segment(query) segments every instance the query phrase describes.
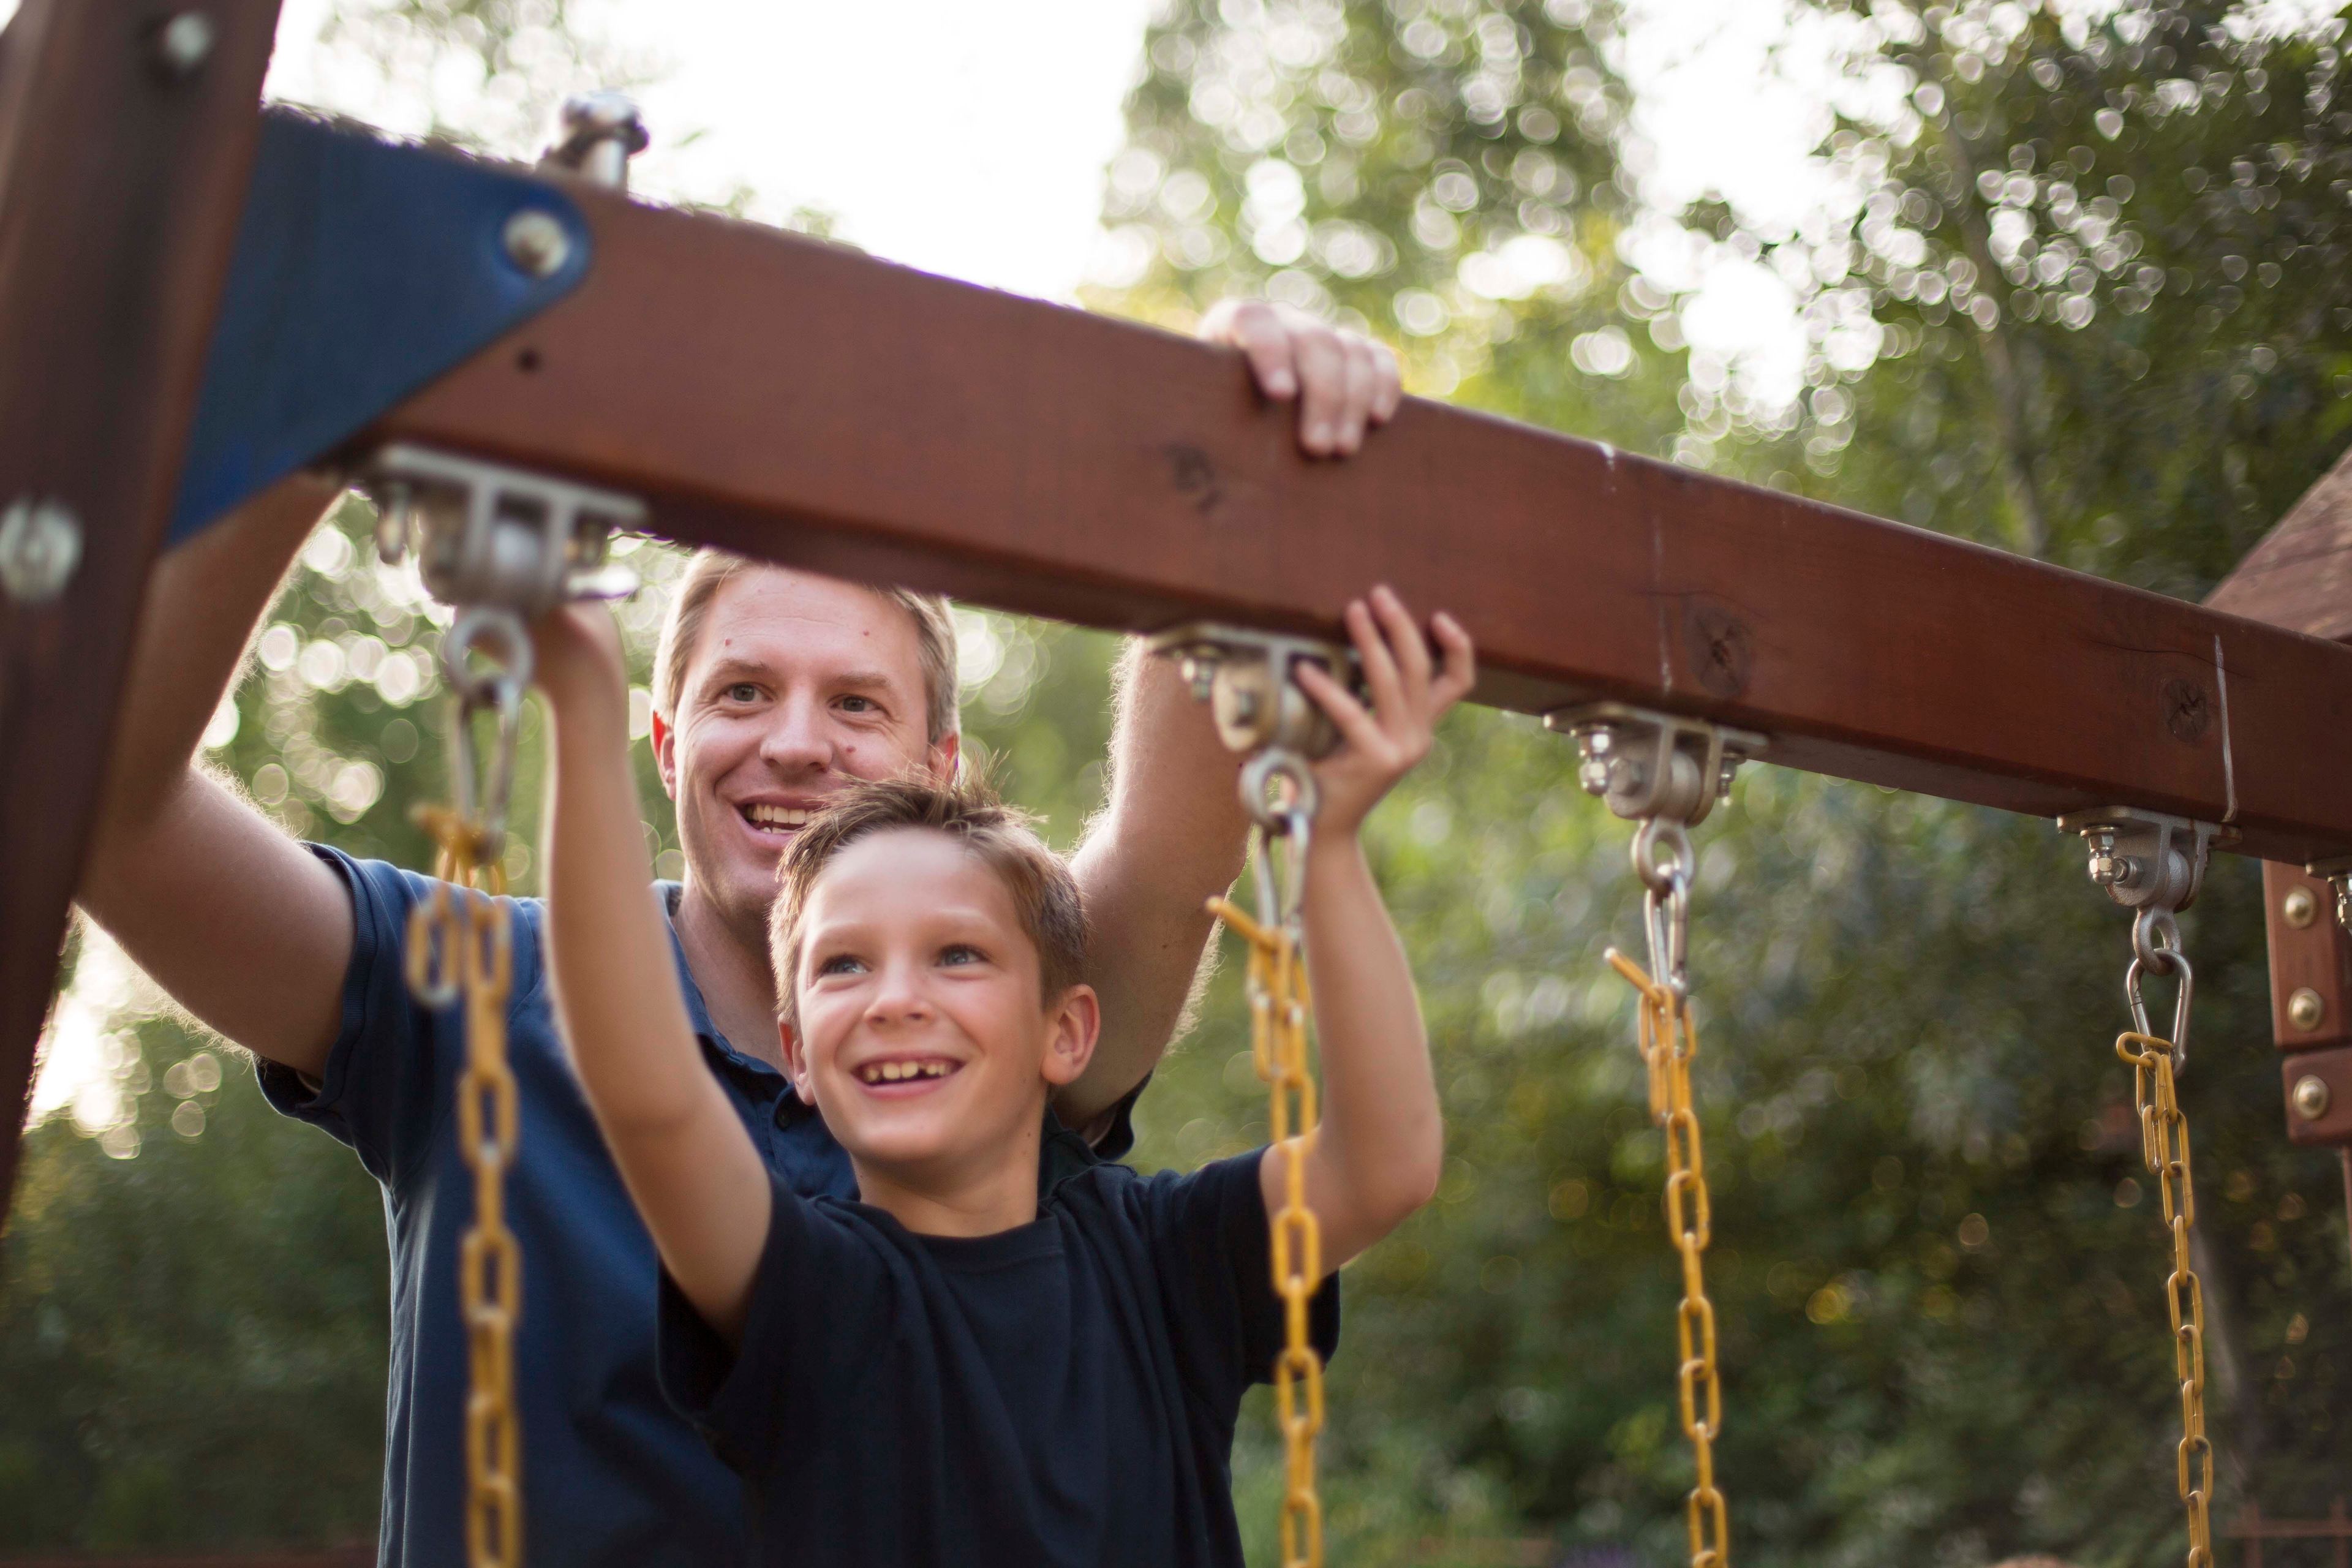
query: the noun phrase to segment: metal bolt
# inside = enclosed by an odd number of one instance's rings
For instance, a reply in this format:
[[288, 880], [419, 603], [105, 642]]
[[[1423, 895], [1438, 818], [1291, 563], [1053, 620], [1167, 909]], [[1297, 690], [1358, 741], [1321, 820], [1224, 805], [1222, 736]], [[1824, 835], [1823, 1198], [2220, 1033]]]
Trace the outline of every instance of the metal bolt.
[[2331, 1094], [2327, 1084], [2316, 1075], [2305, 1075], [2297, 1080], [2291, 1092], [2290, 1098], [2295, 1112], [2305, 1121], [2315, 1121], [2326, 1112], [2331, 1101]]
[[2289, 889], [2282, 900], [2280, 910], [2282, 918], [2289, 927], [2299, 930], [2308, 928], [2316, 917], [2318, 902], [2309, 889], [2301, 886]]
[[2306, 1032], [2316, 1029], [2323, 1020], [2326, 1009], [2324, 1000], [2315, 989], [2305, 987], [2296, 989], [2290, 996], [2287, 1006], [2288, 1020], [2296, 1029]]
[[541, 279], [551, 276], [564, 266], [570, 257], [571, 242], [562, 223], [551, 214], [541, 208], [524, 207], [507, 219], [501, 237], [508, 258], [525, 272]]
[[217, 28], [211, 17], [202, 11], [189, 10], [173, 15], [156, 29], [152, 46], [156, 64], [170, 77], [184, 79], [195, 73], [208, 58], [217, 39]]
[[50, 498], [17, 497], [0, 515], [0, 585], [18, 605], [34, 605], [47, 603], [62, 593], [79, 565], [83, 545], [81, 527], [73, 513], [60, 502]]

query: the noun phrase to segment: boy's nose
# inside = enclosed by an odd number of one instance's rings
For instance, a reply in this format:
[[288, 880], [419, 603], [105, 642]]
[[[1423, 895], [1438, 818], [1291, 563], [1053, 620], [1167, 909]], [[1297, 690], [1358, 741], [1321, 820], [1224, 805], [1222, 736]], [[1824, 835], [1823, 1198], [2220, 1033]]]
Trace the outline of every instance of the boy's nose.
[[869, 1022], [877, 1024], [920, 1021], [929, 1016], [931, 1009], [920, 975], [910, 965], [894, 964], [886, 965], [877, 978], [878, 982], [866, 1014]]

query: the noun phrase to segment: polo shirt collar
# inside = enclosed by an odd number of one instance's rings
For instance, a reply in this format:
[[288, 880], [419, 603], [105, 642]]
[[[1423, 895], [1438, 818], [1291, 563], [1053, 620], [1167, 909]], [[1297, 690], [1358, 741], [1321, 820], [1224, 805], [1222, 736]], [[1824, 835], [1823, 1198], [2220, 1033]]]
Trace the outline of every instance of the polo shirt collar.
[[[675, 920], [683, 889], [679, 882], [661, 880], [655, 884], [664, 910], [681, 988], [690, 1025], [708, 1055], [729, 1069], [782, 1079], [783, 1075], [772, 1064], [739, 1051], [719, 1032], [710, 1017], [703, 994], [691, 969], [677, 932]], [[783, 1096], [795, 1097], [788, 1080], [781, 1086]]]

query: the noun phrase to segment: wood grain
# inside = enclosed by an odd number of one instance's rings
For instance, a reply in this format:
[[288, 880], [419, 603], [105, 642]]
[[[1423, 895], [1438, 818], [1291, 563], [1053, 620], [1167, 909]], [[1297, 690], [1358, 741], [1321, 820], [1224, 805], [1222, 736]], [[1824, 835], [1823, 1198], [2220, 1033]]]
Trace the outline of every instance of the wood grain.
[[0, 507], [19, 497], [49, 497], [69, 508], [84, 531], [80, 566], [58, 599], [33, 606], [0, 598], [0, 1213], [11, 1188], [35, 1043], [48, 1005], [68, 900], [79, 872], [142, 585], [172, 500], [215, 301], [229, 260], [257, 128], [257, 102], [277, 20], [277, 0], [215, 0], [206, 7], [217, 41], [198, 70], [177, 78], [158, 67], [152, 35], [173, 7], [102, 0], [27, 0], [10, 23], [0, 56]]

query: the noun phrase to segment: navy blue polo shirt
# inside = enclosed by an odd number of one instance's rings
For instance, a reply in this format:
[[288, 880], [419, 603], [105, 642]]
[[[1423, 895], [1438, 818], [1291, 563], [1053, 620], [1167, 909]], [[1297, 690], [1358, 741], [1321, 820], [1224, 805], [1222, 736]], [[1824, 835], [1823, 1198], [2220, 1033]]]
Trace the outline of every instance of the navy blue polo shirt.
[[[605, 1147], [556, 1031], [541, 946], [543, 906], [536, 900], [508, 900], [514, 940], [508, 1049], [520, 1096], [520, 1147], [505, 1202], [524, 1264], [513, 1373], [521, 1435], [526, 1556], [534, 1568], [731, 1564], [745, 1561], [748, 1524], [740, 1484], [663, 1396], [656, 1371], [657, 1257]], [[352, 899], [354, 933], [338, 1034], [319, 1082], [262, 1062], [259, 1083], [271, 1104], [349, 1144], [383, 1187], [391, 1259], [390, 1370], [379, 1562], [387, 1568], [443, 1568], [464, 1562], [464, 1427], [468, 1350], [458, 1302], [458, 1243], [473, 1218], [472, 1179], [457, 1143], [455, 1094], [466, 1047], [457, 1009], [426, 1010], [405, 985], [401, 949], [409, 909], [430, 891], [431, 879], [314, 845], [310, 847], [341, 875]], [[680, 951], [680, 985], [706, 1059], [779, 1182], [805, 1197], [855, 1198], [856, 1182], [846, 1155], [776, 1068], [735, 1050], [717, 1032]], [[1097, 1152], [1049, 1118], [1040, 1191], [1097, 1160]], [[1097, 1150], [1117, 1159], [1133, 1142], [1125, 1105]]]

